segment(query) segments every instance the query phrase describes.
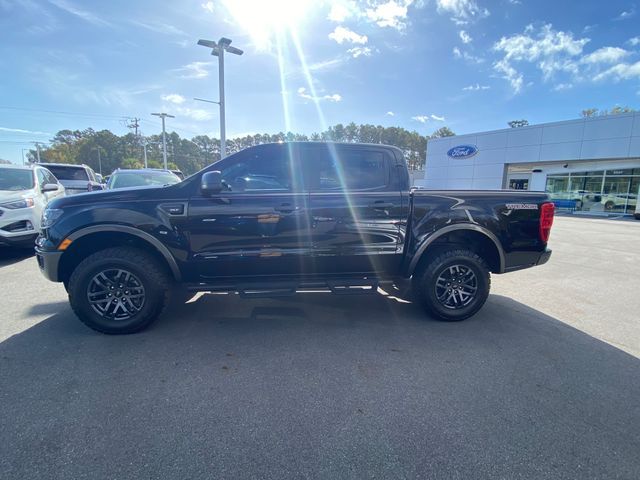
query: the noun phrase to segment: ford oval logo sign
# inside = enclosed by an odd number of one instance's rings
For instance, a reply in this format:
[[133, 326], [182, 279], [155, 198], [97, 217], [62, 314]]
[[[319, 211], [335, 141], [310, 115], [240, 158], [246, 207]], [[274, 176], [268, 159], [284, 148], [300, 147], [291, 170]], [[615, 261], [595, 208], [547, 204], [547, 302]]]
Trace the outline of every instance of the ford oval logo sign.
[[447, 155], [452, 158], [457, 159], [464, 159], [472, 157], [478, 153], [477, 147], [473, 145], [460, 145], [452, 148], [448, 150]]

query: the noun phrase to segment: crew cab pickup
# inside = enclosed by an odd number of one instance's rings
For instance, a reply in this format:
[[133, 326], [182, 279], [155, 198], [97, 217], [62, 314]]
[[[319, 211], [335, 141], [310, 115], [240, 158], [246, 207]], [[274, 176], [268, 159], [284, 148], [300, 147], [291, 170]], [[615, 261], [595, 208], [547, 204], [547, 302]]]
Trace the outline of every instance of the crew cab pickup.
[[411, 189], [408, 170], [400, 149], [384, 145], [294, 142], [254, 146], [221, 160], [178, 184], [163, 187], [127, 189], [76, 195], [53, 201], [43, 214], [42, 230], [35, 246], [39, 265], [47, 279], [65, 284], [73, 310], [87, 326], [105, 333], [132, 333], [147, 327], [163, 310], [171, 294], [187, 292], [232, 292], [247, 296], [268, 296], [292, 294], [307, 289], [323, 289], [342, 294], [371, 293], [398, 284], [411, 284], [414, 298], [434, 317], [448, 321], [467, 319], [480, 309], [489, 295], [491, 273], [500, 274], [546, 263], [552, 253], [546, 248], [555, 209], [545, 193], [514, 191], [431, 191]]

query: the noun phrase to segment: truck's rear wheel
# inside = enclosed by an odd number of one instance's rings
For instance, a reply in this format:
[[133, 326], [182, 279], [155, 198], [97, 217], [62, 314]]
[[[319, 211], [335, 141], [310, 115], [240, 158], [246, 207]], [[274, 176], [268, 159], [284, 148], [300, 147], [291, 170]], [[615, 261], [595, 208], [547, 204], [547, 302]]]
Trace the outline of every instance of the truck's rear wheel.
[[484, 304], [488, 297], [490, 289], [490, 273], [486, 263], [479, 255], [471, 251], [462, 249], [444, 250], [429, 260], [414, 274], [413, 283], [414, 295], [428, 312], [439, 319], [447, 321], [458, 321], [466, 319], [475, 314]]
[[100, 251], [88, 257], [76, 267], [70, 278], [68, 288], [69, 300], [74, 311], [81, 321], [94, 330], [110, 334], [125, 334], [137, 332], [147, 327], [160, 315], [167, 303], [169, 291], [169, 279], [164, 270], [156, 260], [141, 250], [129, 247], [116, 247]]

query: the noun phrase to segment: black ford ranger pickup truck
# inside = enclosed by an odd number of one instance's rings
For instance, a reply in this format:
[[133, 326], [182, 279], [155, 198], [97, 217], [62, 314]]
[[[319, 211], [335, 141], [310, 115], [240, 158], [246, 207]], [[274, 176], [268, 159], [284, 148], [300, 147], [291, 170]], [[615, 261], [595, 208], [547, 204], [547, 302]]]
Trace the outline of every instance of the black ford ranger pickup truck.
[[254, 146], [224, 159], [177, 184], [167, 187], [127, 189], [81, 194], [52, 201], [44, 213], [41, 233], [35, 245], [39, 266], [48, 279], [65, 284], [73, 310], [87, 326], [105, 333], [132, 333], [147, 327], [163, 310], [173, 292], [233, 292], [248, 296], [270, 296], [290, 294], [307, 289], [324, 289], [341, 294], [375, 293], [379, 287], [411, 279], [412, 295], [433, 316], [446, 321], [462, 320], [475, 314], [486, 301], [490, 288], [490, 272], [500, 274], [546, 263], [551, 253], [547, 246], [555, 208], [544, 193], [513, 191], [431, 191], [411, 189], [407, 166], [400, 149], [383, 145], [301, 142]]

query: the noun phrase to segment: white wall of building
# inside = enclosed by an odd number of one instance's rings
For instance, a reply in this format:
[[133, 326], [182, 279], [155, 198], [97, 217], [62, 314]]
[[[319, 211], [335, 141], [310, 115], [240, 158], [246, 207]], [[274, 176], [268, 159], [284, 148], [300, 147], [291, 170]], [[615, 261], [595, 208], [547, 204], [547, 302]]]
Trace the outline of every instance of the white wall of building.
[[[424, 180], [416, 180], [416, 186], [429, 189], [500, 189], [505, 187], [508, 165], [525, 164], [548, 164], [546, 171], [531, 174], [529, 190], [544, 190], [547, 173], [561, 171], [566, 162], [571, 169], [593, 170], [607, 168], [621, 168], [629, 163], [627, 159], [636, 159], [633, 165], [637, 166], [640, 155], [640, 112], [603, 117], [588, 118], [473, 134], [453, 136], [428, 141]], [[448, 156], [447, 151], [453, 147], [468, 144], [476, 146], [479, 152], [474, 156], [466, 159], [455, 159]]]

